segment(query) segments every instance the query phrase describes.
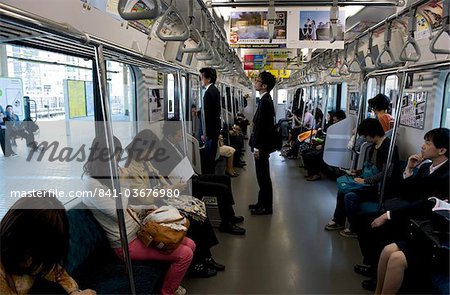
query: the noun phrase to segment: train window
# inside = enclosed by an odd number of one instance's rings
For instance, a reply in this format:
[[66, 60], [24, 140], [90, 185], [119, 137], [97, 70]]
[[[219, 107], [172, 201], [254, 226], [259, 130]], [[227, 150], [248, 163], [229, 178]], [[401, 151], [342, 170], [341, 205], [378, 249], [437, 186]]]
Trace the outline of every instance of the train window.
[[376, 78], [370, 78], [367, 82], [366, 95], [367, 93], [366, 98], [369, 99], [373, 97], [378, 93], [378, 89], [377, 82]]
[[326, 111], [335, 111], [336, 109], [336, 99], [337, 85], [335, 84], [333, 85], [329, 85], [328, 90], [327, 104], [326, 102], [327, 107]]
[[186, 105], [186, 100], [187, 88], [186, 90], [187, 84], [187, 80], [185, 76], [182, 76], [181, 78], [181, 82], [182, 86], [181, 84], [182, 89], [181, 87], [182, 99], [182, 105]]
[[398, 91], [398, 76], [396, 75], [391, 75], [387, 77], [386, 78], [384, 88], [384, 94], [390, 97], [391, 97], [391, 92], [394, 91]]
[[131, 73], [131, 69], [127, 65], [112, 61], [107, 61], [107, 81], [112, 119], [114, 121], [129, 121], [133, 120], [134, 116], [135, 93], [134, 80]]
[[[347, 98], [348, 84], [344, 82], [344, 83], [341, 84], [341, 95], [340, 106], [337, 106], [337, 110], [338, 109], [345, 111], [347, 110]], [[337, 85], [332, 85], [335, 87], [334, 90], [336, 92], [337, 92]], [[336, 98], [336, 93], [335, 95]]]
[[65, 120], [67, 111], [67, 118], [72, 119], [83, 117], [93, 117], [93, 95], [92, 72], [92, 61], [80, 58], [52, 52], [30, 48], [8, 45], [6, 46], [7, 64], [7, 76], [13, 78], [21, 78], [23, 85], [23, 95], [28, 96], [33, 103], [30, 116], [42, 120]]
[[167, 118], [169, 119], [173, 119], [175, 115], [175, 84], [174, 75], [172, 74], [168, 74], [167, 77], [167, 106], [166, 104], [167, 110]]
[[441, 127], [450, 128], [450, 74], [448, 74], [446, 80], [445, 84], [444, 101], [441, 122]]
[[286, 104], [287, 100], [287, 90], [285, 89], [279, 89], [277, 95], [278, 93], [277, 101], [278, 105], [282, 105]]

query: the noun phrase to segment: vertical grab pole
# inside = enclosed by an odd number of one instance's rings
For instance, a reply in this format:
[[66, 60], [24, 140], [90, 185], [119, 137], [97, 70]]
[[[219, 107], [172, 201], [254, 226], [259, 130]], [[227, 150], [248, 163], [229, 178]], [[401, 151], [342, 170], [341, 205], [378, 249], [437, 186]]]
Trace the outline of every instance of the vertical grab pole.
[[[362, 71], [361, 74], [361, 83], [360, 87], [361, 91], [359, 105], [355, 129], [357, 129], [357, 128], [362, 121], [364, 117], [364, 112], [365, 104], [367, 96], [367, 90], [366, 83], [364, 75], [364, 71]], [[356, 150], [355, 151], [355, 146], [357, 139], [358, 135], [356, 130], [353, 142], [353, 151], [354, 151], [352, 159], [352, 163], [351, 168], [355, 168], [357, 162], [356, 161], [356, 154], [358, 154]]]
[[[112, 124], [110, 120], [110, 107], [108, 94], [106, 84], [106, 75], [105, 60], [103, 54], [103, 46], [101, 45], [95, 47], [95, 58], [97, 73], [100, 95], [103, 117], [103, 125], [105, 133], [107, 146], [111, 160], [109, 162], [111, 177], [114, 179], [112, 183], [114, 192], [120, 192], [120, 182], [118, 176], [118, 164], [114, 155], [114, 145], [112, 129]], [[116, 201], [116, 209], [118, 220], [121, 244], [123, 250], [126, 268], [128, 275], [130, 286], [130, 290], [132, 294], [136, 294], [133, 275], [131, 260], [129, 255], [128, 242], [126, 230], [123, 204], [121, 194], [115, 195]]]
[[[225, 98], [225, 121], [227, 125], [227, 129], [228, 127], [229, 122], [228, 113], [228, 97], [226, 89], [227, 89], [227, 86], [225, 86], [221, 88], [226, 90], [224, 92]], [[231, 87], [230, 89], [230, 96], [231, 94]]]
[[321, 126], [323, 133], [324, 131], [325, 124], [326, 118], [327, 113], [328, 115], [327, 106], [328, 108], [329, 91], [329, 87], [330, 87], [328, 83], [326, 84], [325, 85], [325, 100], [323, 106], [323, 111], [322, 126]]
[[396, 106], [396, 110], [395, 119], [392, 135], [389, 148], [388, 158], [386, 164], [386, 168], [383, 176], [383, 180], [380, 195], [378, 209], [381, 210], [383, 205], [384, 194], [385, 192], [386, 182], [390, 168], [392, 164], [392, 159], [394, 151], [401, 115], [401, 103], [406, 84], [406, 79], [407, 73], [405, 70], [402, 75], [401, 85], [397, 102]]
[[176, 92], [178, 96], [179, 104], [180, 115], [182, 134], [183, 147], [184, 151], [184, 156], [186, 156], [188, 151], [187, 146], [186, 131], [187, 133], [186, 128], [184, 112], [186, 106], [183, 97], [183, 93], [181, 77], [182, 77], [180, 69], [179, 71], [178, 69], [176, 73], [177, 79], [176, 78], [177, 83], [176, 84], [177, 90]]

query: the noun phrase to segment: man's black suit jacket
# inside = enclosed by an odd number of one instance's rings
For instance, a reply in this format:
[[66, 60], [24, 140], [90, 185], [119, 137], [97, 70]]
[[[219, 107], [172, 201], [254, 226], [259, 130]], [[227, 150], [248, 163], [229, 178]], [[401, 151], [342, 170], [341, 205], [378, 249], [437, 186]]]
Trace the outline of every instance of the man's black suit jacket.
[[218, 140], [220, 133], [221, 127], [221, 123], [220, 119], [221, 115], [220, 94], [218, 90], [214, 84], [211, 84], [208, 88], [204, 95], [203, 100], [203, 108], [204, 112], [205, 124], [204, 128], [207, 139], [214, 140]]
[[273, 145], [274, 125], [275, 112], [272, 98], [268, 92], [262, 96], [260, 101], [256, 112], [253, 119], [253, 130], [251, 139], [250, 144], [252, 148], [256, 148], [262, 152], [268, 152]]
[[431, 174], [430, 173], [430, 169], [431, 163], [422, 164], [416, 174], [406, 179], [400, 181], [398, 192], [401, 192], [401, 199], [409, 202], [408, 204], [391, 210], [391, 219], [408, 219], [417, 216], [422, 216], [430, 212], [427, 198], [434, 196], [440, 199], [449, 199], [449, 184], [450, 180], [449, 167], [449, 160]]

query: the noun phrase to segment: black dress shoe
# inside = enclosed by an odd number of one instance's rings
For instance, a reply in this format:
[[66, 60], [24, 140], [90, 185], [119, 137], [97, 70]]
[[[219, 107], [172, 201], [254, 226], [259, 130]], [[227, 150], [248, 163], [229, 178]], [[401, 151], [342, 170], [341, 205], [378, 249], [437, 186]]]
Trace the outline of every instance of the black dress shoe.
[[354, 267], [354, 272], [361, 275], [369, 277], [373, 277], [375, 275], [375, 271], [373, 267], [371, 266], [359, 264], [356, 264]]
[[205, 259], [205, 264], [210, 268], [215, 269], [217, 271], [224, 271], [226, 266], [219, 263], [217, 263], [212, 257]]
[[230, 223], [225, 224], [221, 224], [219, 227], [219, 231], [235, 235], [243, 235], [247, 232], [246, 231], [245, 229], [234, 224], [230, 222]]
[[258, 208], [261, 207], [259, 204], [249, 204], [248, 208], [250, 209], [248, 210], [253, 210]]
[[215, 268], [211, 268], [207, 263], [199, 263], [195, 265], [189, 270], [188, 276], [192, 278], [208, 278], [217, 275], [217, 272]]
[[251, 214], [254, 215], [269, 215], [273, 213], [273, 211], [268, 209], [262, 208], [257, 208], [252, 210], [251, 209]]
[[233, 216], [231, 219], [231, 223], [235, 224], [240, 223], [242, 223], [244, 221], [244, 217], [242, 216]]
[[361, 285], [363, 289], [370, 291], [375, 291], [376, 287], [376, 283], [377, 283], [376, 279], [370, 279], [362, 281]]

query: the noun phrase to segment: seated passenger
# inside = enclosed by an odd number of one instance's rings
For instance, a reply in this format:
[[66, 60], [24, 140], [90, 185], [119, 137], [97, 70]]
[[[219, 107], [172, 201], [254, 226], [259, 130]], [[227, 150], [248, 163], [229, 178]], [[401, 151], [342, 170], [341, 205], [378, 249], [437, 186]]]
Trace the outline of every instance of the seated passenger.
[[229, 132], [229, 141], [230, 139], [229, 145], [235, 149], [233, 167], [243, 168], [247, 164], [241, 158], [243, 154], [244, 150], [244, 135], [241, 131], [241, 127], [235, 124], [234, 124]]
[[[323, 149], [325, 142], [317, 143], [320, 141], [317, 140], [313, 150], [307, 150], [302, 153], [302, 157], [304, 165], [304, 167], [307, 171], [307, 175], [305, 177], [307, 181], [315, 181], [321, 179], [320, 172], [320, 168], [325, 164], [323, 161]], [[336, 123], [346, 118], [345, 112], [341, 110], [337, 110], [332, 116], [333, 123]], [[293, 154], [298, 153], [298, 149], [296, 152], [294, 149]]]
[[235, 177], [239, 176], [239, 174], [235, 172], [233, 166], [234, 168], [233, 162], [234, 164], [234, 154], [236, 150], [232, 147], [224, 144], [223, 137], [221, 134], [219, 137], [219, 149], [220, 155], [226, 158], [226, 167], [225, 174], [231, 177]]
[[[156, 137], [151, 130], [145, 129], [136, 135], [132, 141], [126, 148], [128, 155], [127, 161], [125, 165], [127, 169], [130, 189], [134, 191], [139, 190], [146, 192], [151, 189], [156, 189], [168, 191], [169, 189], [183, 191], [188, 184], [179, 182], [170, 184], [152, 164], [152, 159], [158, 162], [156, 154], [159, 148], [154, 146], [154, 139]], [[217, 274], [217, 270], [223, 271], [226, 267], [216, 262], [215, 262], [210, 251], [211, 248], [219, 243], [210, 222], [208, 218], [202, 220], [195, 218], [198, 214], [191, 210], [192, 206], [189, 200], [189, 204], [181, 204], [182, 208], [171, 203], [169, 198], [155, 198], [149, 196], [145, 198], [140, 198], [132, 200], [135, 205], [148, 204], [154, 200], [154, 204], [158, 206], [167, 205], [171, 205], [187, 213], [187, 209], [193, 214], [185, 214], [191, 223], [187, 233], [188, 237], [194, 240], [197, 246], [194, 255], [192, 266], [189, 272], [190, 276], [201, 277], [209, 277]], [[174, 155], [166, 154], [169, 157]]]
[[[170, 262], [170, 266], [164, 278], [161, 294], [185, 294], [186, 291], [180, 284], [192, 260], [196, 245], [191, 239], [185, 237], [176, 250], [169, 254], [161, 252], [155, 248], [147, 247], [137, 238], [137, 233], [139, 226], [132, 218], [129, 214], [125, 213], [124, 216], [127, 235], [130, 258], [133, 260], [158, 260]], [[110, 158], [104, 156], [108, 154], [108, 149], [104, 138], [96, 137], [92, 142], [88, 159], [83, 168], [85, 174], [89, 176], [86, 180], [86, 191], [105, 191], [112, 190], [113, 186], [110, 170]], [[104, 230], [111, 246], [119, 257], [123, 257], [123, 253], [120, 240], [120, 234], [116, 209], [116, 201], [114, 197], [97, 197], [85, 198], [82, 201], [91, 209], [94, 216]], [[122, 145], [118, 139], [114, 136], [114, 155], [119, 162], [122, 152]], [[129, 176], [125, 169], [119, 169], [119, 177]], [[123, 207], [127, 208], [129, 198], [122, 198]], [[145, 198], [151, 204], [153, 198]]]
[[297, 136], [302, 132], [302, 128], [301, 130], [302, 124], [301, 120], [303, 113], [302, 115], [303, 110], [299, 108], [299, 109], [294, 110], [288, 118], [288, 120], [291, 120], [291, 130], [290, 135], [287, 142], [285, 146], [292, 146], [296, 141]]
[[[390, 139], [385, 137], [380, 121], [373, 119], [365, 119], [358, 128], [359, 135], [363, 136], [368, 143], [373, 143], [369, 151], [369, 157], [368, 162], [373, 164], [377, 167], [378, 173], [368, 178], [355, 178], [355, 182], [374, 185], [382, 183], [386, 169], [386, 164], [388, 156], [390, 143]], [[359, 210], [359, 204], [364, 201], [378, 201], [378, 191], [376, 186], [376, 190], [368, 191], [357, 190], [349, 193], [344, 196], [345, 210], [350, 226], [349, 228], [341, 232], [341, 235], [348, 237], [356, 237], [355, 228], [351, 225], [355, 223], [356, 216]], [[388, 196], [394, 194], [394, 183], [397, 183], [399, 174], [399, 157], [397, 147], [395, 147], [390, 168], [387, 177], [384, 194]]]
[[[382, 126], [384, 131], [386, 132], [392, 129], [394, 123], [394, 119], [387, 111], [389, 107], [390, 103], [389, 98], [383, 94], [379, 94], [374, 97], [368, 101], [369, 106], [373, 112], [373, 118], [379, 120]], [[348, 149], [353, 150], [359, 152], [362, 145], [365, 141], [363, 137], [356, 137], [356, 130], [354, 130], [353, 135], [348, 144]]]
[[68, 294], [78, 294], [82, 295], [97, 294], [91, 289], [80, 290], [76, 282], [69, 275], [63, 267], [63, 263], [66, 259], [69, 249], [69, 226], [65, 208], [52, 194], [45, 192], [39, 192], [20, 199], [11, 207], [1, 221], [0, 226], [0, 294], [28, 294], [36, 279], [42, 279], [59, 284]]
[[[27, 146], [31, 148], [32, 150], [36, 151], [38, 150], [38, 146], [34, 139], [34, 134], [29, 129], [25, 128], [22, 122], [19, 118], [14, 112], [12, 105], [6, 105], [6, 113], [4, 119], [5, 120], [7, 129], [6, 134], [11, 138], [17, 137], [25, 138]], [[6, 143], [9, 144], [8, 140]]]
[[[378, 186], [383, 180], [389, 151], [390, 139], [385, 137], [385, 133], [379, 121], [375, 119], [365, 119], [358, 127], [358, 133], [362, 136], [369, 142], [373, 143], [369, 153], [369, 157], [366, 162], [365, 167], [370, 170], [373, 165], [377, 169], [365, 178], [358, 177], [362, 171], [357, 171], [354, 176], [354, 182], [361, 184], [365, 184], [368, 186], [358, 186], [350, 192], [344, 192], [338, 191], [336, 206], [333, 219], [325, 227], [326, 230], [332, 230], [343, 229], [347, 217], [351, 228], [341, 231], [341, 235], [348, 237], [356, 237], [354, 226], [356, 214], [359, 210], [359, 203], [363, 201], [374, 200], [378, 200]], [[395, 148], [390, 170], [390, 174], [397, 175], [396, 170], [398, 166], [398, 152]]]
[[[213, 196], [217, 197], [218, 204], [221, 223], [219, 229], [220, 231], [237, 235], [243, 235], [247, 231], [236, 224], [244, 222], [244, 216], [236, 216], [233, 207], [235, 203], [231, 183], [230, 177], [225, 175], [207, 174], [204, 173], [199, 175], [195, 174], [191, 177], [192, 185], [192, 195], [200, 199], [206, 196]], [[168, 176], [173, 169], [181, 160], [183, 155], [179, 152], [183, 150], [180, 145], [182, 141], [182, 131], [180, 126], [173, 122], [165, 122], [163, 126], [163, 131], [164, 137], [160, 143], [164, 149], [166, 149], [171, 157], [162, 162], [152, 161], [153, 166], [164, 176]], [[156, 138], [153, 134], [151, 138]]]
[[322, 128], [323, 117], [323, 113], [321, 109], [317, 107], [315, 110], [314, 120], [315, 122], [315, 129]]
[[[396, 241], [386, 246], [381, 253], [378, 264], [377, 279], [375, 294], [396, 294], [402, 285], [404, 280], [406, 270], [408, 270], [407, 274], [415, 287], [423, 285], [428, 285], [426, 281], [431, 281], [432, 272], [438, 272], [444, 270], [448, 270], [448, 260], [444, 261], [436, 261], [439, 259], [435, 257], [434, 262], [442, 264], [442, 270], [434, 269], [433, 261], [433, 247], [435, 244], [427, 241], [428, 237], [422, 237], [415, 235], [404, 241]], [[432, 208], [435, 204], [429, 201], [421, 206], [424, 213], [424, 217], [428, 215], [428, 219], [432, 219]], [[446, 239], [444, 235], [440, 242], [448, 243], [448, 234]], [[435, 230], [431, 221], [430, 223], [431, 229]]]
[[387, 111], [389, 108], [390, 103], [390, 99], [385, 95], [380, 93], [368, 101], [369, 106], [373, 111], [375, 114], [375, 118], [379, 120], [385, 132], [393, 128], [394, 120], [394, 119]]
[[247, 137], [247, 128], [249, 124], [249, 122], [247, 118], [246, 118], [242, 112], [238, 112], [236, 115], [235, 122], [235, 124], [239, 126], [242, 131], [244, 137]]
[[[449, 154], [449, 129], [445, 128], [436, 128], [426, 133], [424, 137], [425, 141], [421, 148], [421, 153], [409, 157], [407, 166], [403, 174], [403, 179], [399, 181], [398, 186], [397, 199], [393, 199], [390, 203], [386, 202], [385, 207], [387, 211], [381, 214], [380, 213], [370, 214], [370, 213], [359, 215], [356, 223], [356, 227], [360, 248], [364, 259], [363, 263], [367, 265], [366, 267], [356, 266], [358, 270], [364, 269], [365, 273], [372, 273], [377, 264], [379, 255], [384, 247], [394, 241], [404, 240], [408, 232], [407, 227], [409, 219], [413, 217], [419, 217], [423, 215], [423, 210], [418, 210], [429, 197], [433, 196], [443, 199], [449, 199], [449, 164], [448, 160]], [[365, 286], [374, 286], [374, 280], [370, 281], [365, 281]], [[424, 160], [432, 160], [428, 163]], [[415, 169], [418, 171], [413, 173]]]
[[302, 131], [304, 131], [315, 128], [315, 124], [314, 117], [308, 110], [308, 108], [309, 107], [305, 106], [305, 112], [303, 116], [302, 129]]

